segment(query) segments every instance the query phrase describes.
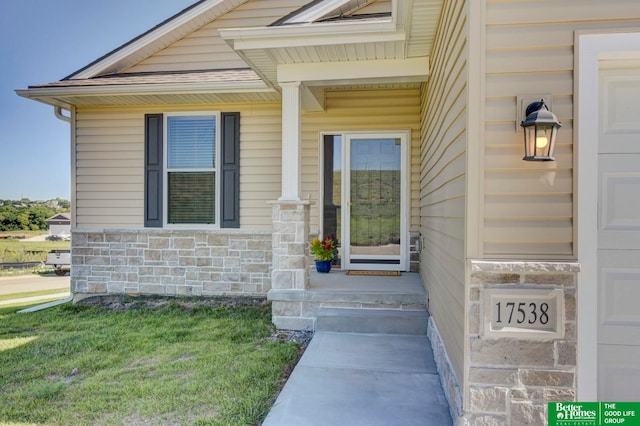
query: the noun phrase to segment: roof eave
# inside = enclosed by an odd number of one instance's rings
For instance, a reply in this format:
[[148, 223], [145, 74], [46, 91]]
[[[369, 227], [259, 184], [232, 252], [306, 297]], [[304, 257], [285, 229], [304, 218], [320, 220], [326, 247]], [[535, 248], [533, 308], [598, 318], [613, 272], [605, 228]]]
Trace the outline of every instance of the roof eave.
[[49, 105], [62, 107], [68, 109], [74, 106], [60, 99], [72, 97], [79, 98], [93, 96], [148, 96], [152, 95], [205, 94], [250, 93], [262, 92], [269, 93], [276, 92], [273, 88], [268, 87], [264, 82], [256, 80], [251, 82], [217, 83], [206, 82], [198, 83], [142, 84], [114, 85], [110, 86], [88, 86], [72, 87], [64, 86], [32, 87], [16, 90], [17, 95], [25, 98], [39, 101]]

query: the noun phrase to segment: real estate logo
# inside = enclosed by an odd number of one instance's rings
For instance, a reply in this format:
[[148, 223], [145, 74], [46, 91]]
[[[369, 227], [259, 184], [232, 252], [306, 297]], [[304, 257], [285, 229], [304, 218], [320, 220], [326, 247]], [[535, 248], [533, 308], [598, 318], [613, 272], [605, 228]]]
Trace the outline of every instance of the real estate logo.
[[[563, 426], [574, 425], [598, 425], [598, 410], [597, 403], [586, 403], [558, 402], [558, 403], [549, 403], [549, 425]], [[551, 423], [553, 419], [556, 423]]]
[[640, 426], [640, 403], [635, 403], [627, 402], [623, 403], [611, 402], [552, 402], [548, 404], [548, 426], [592, 426], [611, 425]]

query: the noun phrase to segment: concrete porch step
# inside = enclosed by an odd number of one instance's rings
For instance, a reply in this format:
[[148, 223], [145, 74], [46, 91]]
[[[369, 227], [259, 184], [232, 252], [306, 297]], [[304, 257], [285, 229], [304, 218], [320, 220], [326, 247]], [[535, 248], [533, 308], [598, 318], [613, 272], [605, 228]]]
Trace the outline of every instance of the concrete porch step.
[[321, 307], [318, 312], [316, 326], [316, 331], [342, 332], [357, 333], [381, 334], [427, 335], [428, 315], [427, 311], [421, 310], [363, 309]]

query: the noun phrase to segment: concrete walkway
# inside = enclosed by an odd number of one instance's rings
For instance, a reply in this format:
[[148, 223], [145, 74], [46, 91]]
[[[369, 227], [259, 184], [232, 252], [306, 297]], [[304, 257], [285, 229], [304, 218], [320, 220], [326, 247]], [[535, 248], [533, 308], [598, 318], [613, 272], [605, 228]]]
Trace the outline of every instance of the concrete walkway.
[[426, 336], [317, 332], [290, 377], [264, 422], [262, 426], [335, 426], [346, 425], [353, 426], [400, 425], [443, 426], [452, 425], [449, 409], [440, 382], [429, 341]]
[[70, 296], [70, 292], [63, 292], [65, 293], [45, 294], [47, 295], [34, 296], [30, 297], [13, 299], [5, 300], [0, 301], [0, 306], [12, 305], [25, 304], [46, 300], [64, 299]]

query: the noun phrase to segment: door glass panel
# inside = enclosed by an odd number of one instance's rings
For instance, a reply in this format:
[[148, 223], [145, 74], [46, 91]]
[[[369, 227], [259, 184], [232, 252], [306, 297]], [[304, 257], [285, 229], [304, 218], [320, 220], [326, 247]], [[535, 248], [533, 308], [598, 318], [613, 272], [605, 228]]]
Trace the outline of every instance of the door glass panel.
[[350, 142], [350, 242], [350, 255], [368, 258], [367, 263], [383, 263], [387, 260], [395, 259], [395, 264], [400, 255], [401, 211], [401, 140], [396, 138], [358, 139], [352, 138]]
[[322, 231], [324, 236], [329, 235], [336, 241], [336, 246], [338, 250], [338, 256], [334, 259], [333, 263], [340, 266], [341, 250], [341, 208], [342, 158], [342, 137], [339, 135], [325, 135], [323, 143], [324, 168], [323, 173], [324, 178], [323, 187], [323, 222]]

